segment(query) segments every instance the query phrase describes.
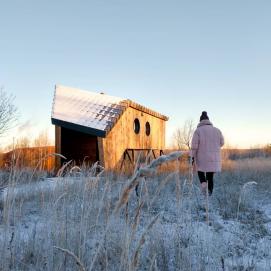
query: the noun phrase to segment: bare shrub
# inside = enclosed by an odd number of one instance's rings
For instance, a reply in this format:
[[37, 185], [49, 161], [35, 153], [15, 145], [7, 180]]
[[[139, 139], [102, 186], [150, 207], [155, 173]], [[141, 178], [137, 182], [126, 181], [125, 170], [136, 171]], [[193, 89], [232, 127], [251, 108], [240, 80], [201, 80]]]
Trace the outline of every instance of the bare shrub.
[[0, 88], [0, 136], [7, 132], [7, 131], [15, 126], [18, 116], [18, 112], [17, 108], [14, 104], [14, 99], [16, 98], [12, 95], [5, 92], [3, 88]]
[[189, 119], [187, 120], [186, 120], [181, 128], [180, 127], [175, 130], [173, 134], [173, 145], [179, 149], [179, 150], [184, 149], [190, 149], [191, 147], [191, 142], [193, 134], [195, 129], [195, 125], [193, 121], [194, 120]]

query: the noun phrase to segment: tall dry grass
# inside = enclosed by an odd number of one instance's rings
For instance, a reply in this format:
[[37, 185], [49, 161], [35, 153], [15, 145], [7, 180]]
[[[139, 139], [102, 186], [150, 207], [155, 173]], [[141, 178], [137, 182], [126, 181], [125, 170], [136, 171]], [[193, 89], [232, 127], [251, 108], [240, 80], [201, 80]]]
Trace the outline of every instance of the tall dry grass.
[[[29, 179], [22, 181], [22, 173], [15, 171], [10, 173], [6, 189], [1, 193], [0, 236], [0, 270], [197, 270], [254, 270], [269, 270], [271, 257], [270, 252], [271, 244], [268, 238], [268, 219], [260, 208], [258, 195], [267, 200], [269, 195], [265, 191], [270, 179], [270, 161], [240, 161], [233, 164], [231, 168], [215, 176], [215, 187], [214, 194], [208, 201], [208, 213], [206, 214], [206, 199], [201, 196], [196, 176], [191, 176], [186, 160], [178, 160], [182, 153], [177, 152], [157, 159], [151, 163], [136, 169], [133, 175], [129, 177], [123, 175], [119, 176], [105, 171], [97, 177], [96, 165], [92, 168], [77, 168], [67, 165], [57, 179], [46, 179], [34, 182]], [[246, 185], [245, 193], [242, 189], [246, 183], [257, 181], [257, 186]], [[166, 165], [170, 165], [170, 172], [160, 170]], [[188, 170], [184, 172], [179, 168], [182, 162]], [[138, 197], [134, 191], [138, 185]], [[265, 269], [259, 269], [262, 265]]]

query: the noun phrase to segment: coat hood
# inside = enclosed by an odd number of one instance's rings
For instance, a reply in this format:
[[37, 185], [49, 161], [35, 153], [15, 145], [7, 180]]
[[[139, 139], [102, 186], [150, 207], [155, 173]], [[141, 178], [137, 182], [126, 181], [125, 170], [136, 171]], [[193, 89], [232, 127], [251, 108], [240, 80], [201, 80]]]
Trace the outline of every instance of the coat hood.
[[200, 121], [200, 123], [196, 126], [198, 127], [206, 125], [214, 125], [208, 120], [207, 119]]

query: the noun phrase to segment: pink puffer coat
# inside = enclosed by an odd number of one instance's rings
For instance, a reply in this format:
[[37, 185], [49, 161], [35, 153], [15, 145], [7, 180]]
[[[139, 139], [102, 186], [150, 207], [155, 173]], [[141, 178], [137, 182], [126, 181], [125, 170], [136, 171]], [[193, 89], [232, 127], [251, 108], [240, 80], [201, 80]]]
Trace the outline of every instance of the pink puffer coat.
[[191, 147], [192, 156], [194, 156], [196, 169], [203, 172], [221, 172], [221, 156], [220, 149], [224, 144], [224, 140], [223, 136], [221, 132], [218, 128], [214, 127], [210, 121], [205, 119], [200, 122], [197, 127], [193, 135]]

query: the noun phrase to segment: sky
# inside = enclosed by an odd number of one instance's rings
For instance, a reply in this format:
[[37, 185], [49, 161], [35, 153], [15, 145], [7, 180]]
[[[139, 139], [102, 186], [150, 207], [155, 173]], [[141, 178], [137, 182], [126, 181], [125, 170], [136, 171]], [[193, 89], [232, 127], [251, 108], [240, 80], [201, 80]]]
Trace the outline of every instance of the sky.
[[2, 140], [2, 145], [13, 138], [25, 134], [32, 137], [40, 131], [47, 129], [53, 139], [53, 127], [50, 119], [54, 87], [58, 84], [99, 92], [130, 99], [168, 116], [167, 131], [167, 144], [169, 145], [175, 128], [181, 127], [188, 118], [197, 123], [202, 111], [206, 110], [212, 123], [221, 130], [229, 146], [244, 148], [271, 143], [271, 102], [271, 1], [232, 0], [222, 1], [212, 0], [185, 1], [135, 0], [99, 0], [95, 1], [69, 0], [6, 0], [0, 0], [0, 86], [4, 87], [5, 91], [16, 95], [15, 104], [19, 107], [20, 115], [18, 127]]

